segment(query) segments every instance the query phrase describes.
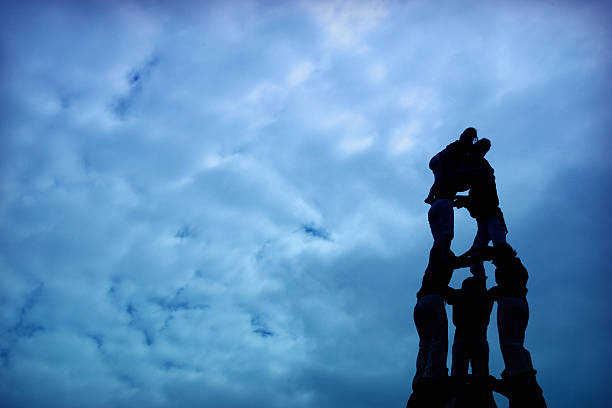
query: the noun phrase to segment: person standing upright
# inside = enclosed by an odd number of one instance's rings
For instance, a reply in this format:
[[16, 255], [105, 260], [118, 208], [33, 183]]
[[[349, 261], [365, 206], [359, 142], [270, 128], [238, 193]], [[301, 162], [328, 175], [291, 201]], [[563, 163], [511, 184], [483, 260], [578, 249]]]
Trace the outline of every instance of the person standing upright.
[[488, 290], [491, 295], [497, 302], [497, 321], [500, 347], [505, 367], [502, 373], [502, 380], [496, 380], [493, 385], [493, 389], [509, 398], [509, 408], [546, 408], [546, 403], [541, 389], [536, 380], [536, 374], [529, 351], [524, 346], [525, 334], [529, 318], [529, 306], [526, 298], [527, 288], [528, 272], [512, 247], [507, 244], [502, 244], [495, 248], [495, 255], [492, 262], [496, 265], [495, 278], [497, 285]]

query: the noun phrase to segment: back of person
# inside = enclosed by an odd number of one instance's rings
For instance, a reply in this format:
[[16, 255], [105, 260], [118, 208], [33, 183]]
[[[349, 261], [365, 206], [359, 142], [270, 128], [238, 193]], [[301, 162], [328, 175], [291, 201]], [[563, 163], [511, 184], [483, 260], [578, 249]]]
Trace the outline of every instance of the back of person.
[[430, 250], [429, 262], [424, 274], [421, 287], [417, 294], [417, 299], [427, 295], [436, 294], [442, 295], [450, 281], [453, 273], [453, 268], [456, 258], [454, 254], [451, 250], [442, 248], [436, 245]]
[[499, 209], [499, 201], [495, 179], [494, 170], [484, 156], [488, 151], [490, 147], [490, 141], [487, 139], [480, 139], [474, 146], [473, 152], [468, 161], [468, 170], [466, 170], [466, 177], [469, 181], [470, 186], [468, 211], [473, 218], [487, 218], [498, 214]]
[[477, 134], [475, 128], [467, 128], [463, 132], [458, 140], [453, 142], [445, 147], [445, 149], [435, 155], [429, 162], [429, 168], [433, 171], [435, 180], [433, 185], [425, 202], [432, 205], [437, 199], [443, 198], [452, 200], [458, 191], [466, 191], [468, 188], [466, 181], [460, 178], [457, 170], [466, 167], [467, 162], [473, 143], [477, 138]]
[[456, 302], [454, 302], [452, 311], [453, 315], [452, 320], [456, 327], [455, 338], [482, 338], [486, 339], [486, 334], [492, 308], [493, 302], [487, 295], [485, 283], [479, 279], [471, 277], [463, 281], [462, 287], [458, 294]]
[[[508, 296], [525, 298], [527, 293], [528, 272], [519, 257], [514, 254], [510, 253], [510, 255], [504, 254], [494, 261], [496, 264], [495, 275], [495, 279], [498, 286], [498, 297], [504, 297]], [[498, 248], [498, 253], [505, 251], [513, 251], [509, 245], [505, 245]]]

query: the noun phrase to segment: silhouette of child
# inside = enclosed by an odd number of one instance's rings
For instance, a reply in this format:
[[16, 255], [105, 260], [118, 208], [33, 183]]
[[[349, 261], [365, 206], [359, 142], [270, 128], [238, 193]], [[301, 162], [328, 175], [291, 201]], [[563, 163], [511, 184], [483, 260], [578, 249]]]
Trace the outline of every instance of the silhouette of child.
[[[452, 321], [456, 328], [452, 350], [452, 357], [451, 376], [460, 378], [459, 385], [468, 377], [469, 364], [472, 368], [472, 377], [479, 377], [482, 382], [486, 382], [489, 374], [489, 347], [487, 339], [487, 329], [493, 304], [493, 297], [487, 292], [485, 278], [469, 277], [464, 280], [460, 290], [447, 287], [445, 295], [445, 302], [452, 306]], [[472, 402], [476, 401], [475, 407], [495, 407], [492, 391], [483, 389], [475, 395], [470, 395]], [[456, 401], [456, 406], [462, 406], [461, 397], [468, 397], [459, 392]]]
[[469, 277], [464, 280], [460, 289], [446, 288], [445, 301], [452, 306], [452, 320], [456, 328], [454, 339], [451, 375], [456, 376], [468, 376], [468, 366], [471, 362], [472, 374], [488, 376], [488, 363], [489, 349], [487, 339], [487, 329], [493, 304], [493, 300], [487, 292], [484, 278]]

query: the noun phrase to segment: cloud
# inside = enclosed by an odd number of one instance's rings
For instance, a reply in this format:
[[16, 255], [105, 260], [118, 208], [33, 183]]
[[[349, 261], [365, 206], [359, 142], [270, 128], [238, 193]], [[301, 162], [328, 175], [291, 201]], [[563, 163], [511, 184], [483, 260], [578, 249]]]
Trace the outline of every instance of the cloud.
[[326, 230], [321, 228], [317, 228], [311, 225], [301, 225], [301, 230], [307, 235], [311, 236], [315, 238], [319, 238], [327, 241], [331, 241], [330, 234]]
[[308, 11], [309, 10], [327, 33], [329, 41], [333, 44], [345, 47], [356, 46], [358, 47], [363, 46], [362, 37], [370, 31], [378, 26], [388, 13], [388, 8], [385, 1], [341, 1], [309, 1], [302, 3]]
[[361, 152], [369, 148], [373, 144], [374, 140], [374, 136], [364, 136], [366, 137], [354, 138], [346, 138], [340, 142], [340, 148], [341, 152], [345, 155], [350, 155]]
[[292, 69], [288, 77], [287, 82], [289, 86], [295, 86], [301, 84], [307, 80], [315, 70], [315, 68], [311, 61], [307, 61], [298, 65]]

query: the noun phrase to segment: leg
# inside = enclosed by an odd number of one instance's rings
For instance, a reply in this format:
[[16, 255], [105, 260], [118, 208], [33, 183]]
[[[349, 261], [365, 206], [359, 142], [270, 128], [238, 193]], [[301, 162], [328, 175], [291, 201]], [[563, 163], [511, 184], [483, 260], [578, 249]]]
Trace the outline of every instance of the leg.
[[470, 360], [472, 367], [472, 374], [477, 376], [481, 376], [488, 377], [489, 373], [489, 369], [488, 365], [489, 361], [489, 347], [488, 343], [486, 339], [475, 339], [472, 344], [470, 356]]
[[[491, 239], [488, 230], [486, 220], [482, 220], [478, 219], [477, 222], [477, 231], [471, 250], [481, 248], [487, 246]], [[485, 271], [484, 266], [482, 261], [470, 265], [470, 271], [475, 277], [485, 278]]]
[[528, 304], [525, 299], [517, 297], [505, 297], [498, 300], [498, 327], [501, 351], [506, 367], [502, 376], [509, 391], [510, 407], [522, 407], [545, 408], [546, 404], [540, 388], [535, 378], [535, 373], [529, 352], [524, 347], [524, 338], [529, 316]]
[[505, 382], [505, 386], [508, 391], [507, 395], [509, 400], [509, 408], [521, 408], [525, 407], [534, 408], [545, 408], [547, 407], [542, 390], [536, 380], [535, 375], [535, 371], [530, 372], [512, 376], [504, 376], [502, 372], [502, 382]]
[[446, 377], [448, 374], [447, 364], [448, 344], [448, 324], [445, 306], [444, 302], [441, 296], [437, 295], [426, 296], [430, 305], [431, 327], [431, 331], [432, 339], [428, 363], [425, 372], [425, 377], [436, 378]]
[[[419, 299], [415, 308], [414, 315], [415, 323], [420, 340], [419, 345], [419, 353], [417, 359], [417, 375], [421, 378], [430, 378], [445, 377], [447, 374], [446, 362], [448, 349], [448, 324], [443, 298], [439, 295], [428, 295]], [[418, 380], [415, 375], [415, 380]]]
[[450, 249], [450, 245], [454, 235], [454, 213], [452, 201], [448, 199], [438, 199], [432, 205], [428, 213], [428, 219], [435, 244], [438, 244], [442, 247]]
[[448, 326], [444, 301], [440, 295], [427, 295], [418, 300], [414, 310], [414, 318], [419, 336], [419, 350], [417, 358], [417, 369], [412, 385], [413, 391], [406, 407], [442, 407], [442, 403], [446, 396], [446, 386], [445, 382], [447, 374], [446, 362], [447, 354], [447, 334]]
[[419, 338], [419, 348], [416, 363], [416, 373], [412, 385], [414, 390], [416, 384], [420, 382], [424, 375], [426, 366], [429, 359], [432, 337], [429, 328], [429, 320], [427, 314], [427, 308], [419, 298], [414, 309], [414, 320]]
[[456, 377], [468, 376], [468, 371], [469, 363], [465, 340], [455, 338], [452, 348], [452, 355], [451, 376]]
[[529, 316], [528, 304], [524, 299], [517, 297], [505, 297], [498, 300], [497, 319], [500, 347], [505, 365], [505, 371], [508, 376], [513, 376], [534, 370], [529, 352], [524, 347], [524, 338]]
[[487, 226], [488, 234], [494, 246], [498, 245], [502, 243], [506, 243], [506, 228], [503, 226], [499, 216], [495, 216], [487, 219]]

